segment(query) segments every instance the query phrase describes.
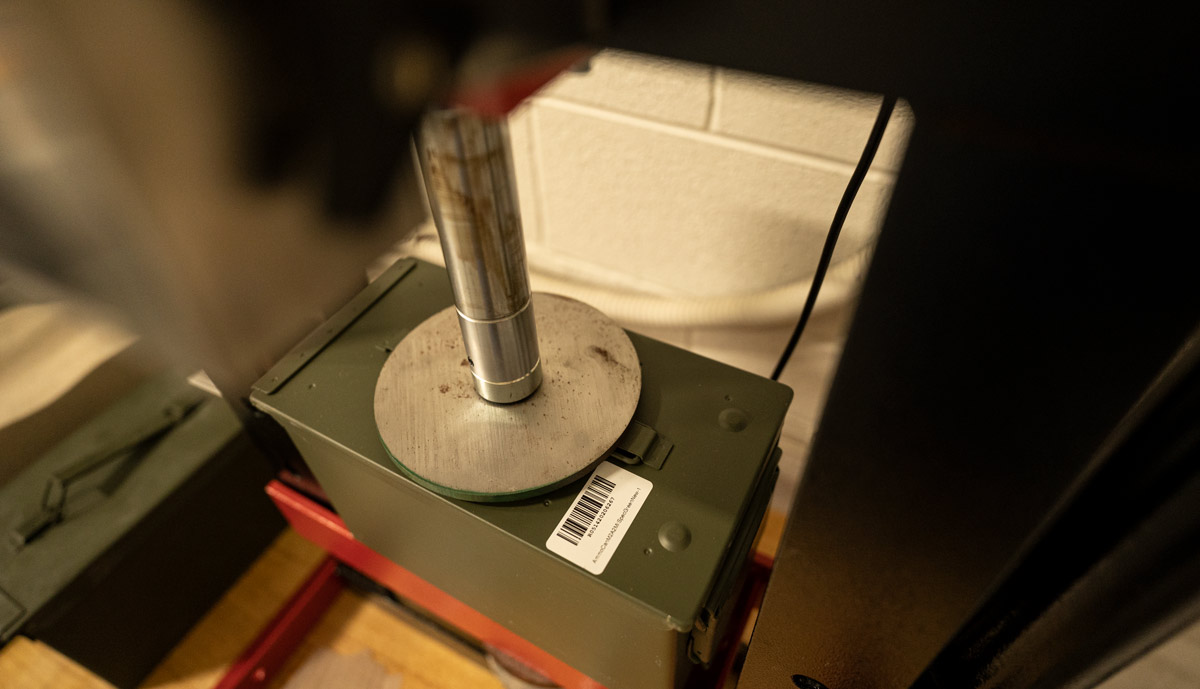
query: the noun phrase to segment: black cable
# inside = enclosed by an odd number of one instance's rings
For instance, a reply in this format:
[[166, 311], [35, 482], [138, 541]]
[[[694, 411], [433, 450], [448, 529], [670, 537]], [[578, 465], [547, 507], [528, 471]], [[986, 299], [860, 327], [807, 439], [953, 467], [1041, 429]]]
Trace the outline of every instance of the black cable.
[[820, 287], [827, 271], [840, 232], [858, 191], [872, 163], [897, 101], [895, 96], [885, 96], [861, 156], [844, 192], [827, 235], [805, 303], [796, 326], [771, 376], [771, 380], [777, 381], [788, 363], [813, 311]]

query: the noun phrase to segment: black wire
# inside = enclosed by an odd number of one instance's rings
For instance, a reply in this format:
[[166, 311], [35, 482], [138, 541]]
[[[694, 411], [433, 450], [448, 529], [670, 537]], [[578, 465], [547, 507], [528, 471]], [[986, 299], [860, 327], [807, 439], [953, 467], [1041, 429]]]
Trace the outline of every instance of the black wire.
[[820, 288], [830, 263], [837, 239], [858, 191], [874, 158], [888, 122], [898, 99], [893, 96], [885, 96], [859, 161], [844, 192], [827, 235], [805, 303], [796, 326], [771, 376], [771, 380], [778, 380], [791, 357], [812, 313]]

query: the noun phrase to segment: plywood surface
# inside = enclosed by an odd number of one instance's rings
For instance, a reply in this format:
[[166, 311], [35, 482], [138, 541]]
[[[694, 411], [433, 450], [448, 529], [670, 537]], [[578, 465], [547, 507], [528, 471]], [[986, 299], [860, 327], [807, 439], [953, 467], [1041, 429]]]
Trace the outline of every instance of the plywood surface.
[[446, 689], [468, 687], [483, 689], [503, 689], [502, 685], [483, 665], [419, 626], [404, 620], [353, 591], [343, 591], [317, 626], [290, 658], [277, 679], [270, 685], [271, 689], [281, 689], [292, 674], [315, 653], [323, 648], [329, 648], [338, 654], [350, 655], [367, 650], [390, 674], [403, 676], [403, 689]]
[[0, 685], [6, 689], [113, 689], [112, 685], [100, 679], [43, 644], [18, 636], [9, 642], [0, 652]]

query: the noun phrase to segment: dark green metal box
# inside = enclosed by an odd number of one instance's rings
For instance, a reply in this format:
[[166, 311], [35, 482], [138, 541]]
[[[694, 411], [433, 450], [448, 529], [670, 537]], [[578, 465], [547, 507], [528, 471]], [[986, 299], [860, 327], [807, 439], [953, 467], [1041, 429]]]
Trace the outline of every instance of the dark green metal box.
[[[653, 489], [603, 572], [594, 576], [546, 549], [546, 542], [582, 487], [583, 479], [535, 499], [505, 504], [477, 504], [439, 497], [402, 476], [383, 448], [374, 421], [373, 402], [376, 379], [391, 349], [414, 327], [453, 302], [445, 271], [428, 263], [401, 260], [256, 383], [251, 401], [283, 425], [351, 531], [365, 544], [611, 689], [659, 689], [681, 685], [695, 664], [709, 659], [713, 638], [744, 564], [777, 474], [779, 433], [792, 392], [785, 386], [630, 332], [643, 368], [643, 388], [634, 419], [674, 444], [661, 469], [640, 463], [623, 467], [653, 483]], [[660, 528], [673, 521], [690, 531], [690, 545], [674, 552], [660, 544]]]

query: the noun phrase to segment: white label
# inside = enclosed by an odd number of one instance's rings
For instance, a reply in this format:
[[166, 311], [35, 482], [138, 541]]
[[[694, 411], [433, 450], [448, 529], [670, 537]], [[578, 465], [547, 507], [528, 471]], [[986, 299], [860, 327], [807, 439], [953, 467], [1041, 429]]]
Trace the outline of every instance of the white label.
[[602, 573], [652, 489], [652, 482], [606, 460], [597, 467], [546, 543], [548, 549], [593, 574]]

